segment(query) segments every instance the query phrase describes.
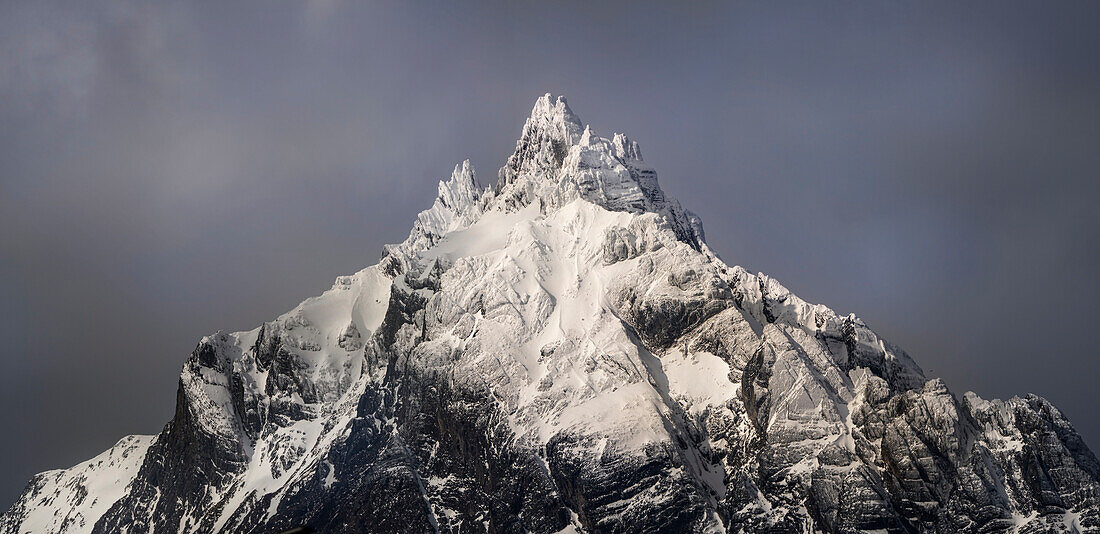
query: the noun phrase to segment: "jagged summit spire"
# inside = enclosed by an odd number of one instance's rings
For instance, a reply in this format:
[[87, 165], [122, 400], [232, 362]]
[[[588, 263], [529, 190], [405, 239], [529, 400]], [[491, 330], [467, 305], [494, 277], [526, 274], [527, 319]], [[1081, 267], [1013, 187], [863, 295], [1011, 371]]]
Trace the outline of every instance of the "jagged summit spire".
[[585, 127], [569, 107], [564, 96], [553, 97], [549, 92], [537, 99], [529, 117], [524, 124], [520, 138], [516, 144], [516, 149], [498, 173], [498, 182], [496, 187], [498, 191], [514, 181], [521, 173], [547, 171], [560, 167], [568, 149], [579, 140]]
[[643, 162], [638, 145], [623, 134], [615, 133], [611, 139], [599, 135], [589, 126], [582, 123], [569, 107], [565, 98], [547, 93], [537, 99], [524, 125], [515, 151], [500, 170], [498, 183], [491, 191], [479, 188], [473, 168], [468, 160], [456, 165], [450, 178], [439, 183], [437, 196], [432, 206], [419, 214], [410, 235], [403, 243], [384, 247], [383, 256], [413, 257], [435, 244], [445, 235], [474, 223], [489, 211], [515, 212], [533, 203], [545, 214], [580, 198], [612, 211], [651, 212], [660, 215], [673, 229], [679, 239], [698, 250], [705, 249], [702, 227], [698, 217], [681, 207], [677, 201], [665, 195], [658, 184], [656, 172]]
[[442, 204], [447, 207], [462, 206], [474, 203], [479, 195], [479, 188], [476, 177], [476, 173], [469, 159], [465, 159], [464, 161], [456, 165], [449, 180], [440, 181], [438, 188], [438, 197]]
[[614, 211], [654, 212], [664, 216], [680, 238], [698, 249], [703, 243], [701, 226], [697, 218], [664, 193], [658, 185], [656, 172], [643, 162], [638, 145], [622, 134], [616, 134], [610, 139], [597, 135], [593, 128], [582, 123], [572, 111], [563, 96], [555, 97], [548, 93], [537, 99], [530, 116], [525, 122], [514, 152], [499, 172], [492, 203], [507, 210], [516, 209], [537, 201], [544, 209], [559, 206], [579, 197]]
[[524, 134], [528, 134], [530, 130], [540, 130], [545, 131], [553, 137], [559, 138], [569, 145], [576, 142], [584, 128], [582, 123], [568, 105], [566, 97], [562, 96], [552, 97], [552, 93], [547, 93], [537, 99], [530, 116], [524, 127]]

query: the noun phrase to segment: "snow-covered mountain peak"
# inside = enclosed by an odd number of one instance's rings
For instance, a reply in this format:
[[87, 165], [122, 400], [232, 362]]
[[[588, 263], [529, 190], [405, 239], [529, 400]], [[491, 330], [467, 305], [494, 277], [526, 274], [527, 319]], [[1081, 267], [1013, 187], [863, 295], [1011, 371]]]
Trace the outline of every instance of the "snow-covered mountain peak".
[[569, 107], [565, 96], [558, 96], [554, 98], [550, 93], [546, 93], [536, 101], [530, 116], [524, 126], [524, 133], [532, 132], [538, 130], [547, 132], [552, 137], [559, 138], [569, 144], [575, 143], [582, 129], [582, 123]]
[[555, 170], [560, 168], [567, 149], [578, 141], [583, 131], [583, 125], [568, 106], [564, 97], [560, 96], [553, 100], [548, 92], [537, 100], [528, 119], [524, 123], [520, 137], [516, 143], [516, 149], [498, 173], [498, 181], [495, 189], [499, 192], [511, 193], [504, 196], [512, 197], [515, 203], [526, 205], [526, 200], [522, 197], [525, 187], [513, 187], [511, 192], [507, 191], [508, 187], [524, 176], [535, 174], [555, 174]]
[[524, 126], [514, 152], [498, 173], [498, 181], [488, 202], [489, 207], [506, 211], [515, 211], [535, 202], [543, 212], [551, 211], [580, 198], [609, 210], [638, 213], [651, 212], [658, 214], [665, 223], [672, 227], [678, 238], [700, 251], [705, 248], [701, 223], [695, 215], [682, 208], [677, 201], [666, 195], [659, 185], [656, 172], [642, 161], [639, 145], [622, 134], [614, 134], [611, 139], [598, 135], [592, 126], [585, 126], [569, 108], [563, 96], [553, 100], [549, 94], [539, 98]]
[[35, 477], [18, 502], [0, 520], [0, 534], [111, 532], [277, 532], [305, 523], [321, 532], [529, 532], [540, 534], [571, 532], [1080, 532], [1100, 529], [1100, 464], [1058, 410], [1038, 397], [987, 402], [971, 394], [961, 403], [940, 380], [929, 380], [915, 362], [856, 318], [798, 298], [775, 279], [724, 263], [705, 246], [700, 221], [663, 192], [635, 142], [620, 133], [608, 139], [580, 122], [561, 98], [540, 97], [494, 189], [480, 189], [469, 161], [456, 165], [403, 243], [387, 246], [379, 264], [337, 279], [332, 288], [251, 331], [205, 336], [182, 368], [174, 419], [154, 438], [130, 438], [90, 462]]

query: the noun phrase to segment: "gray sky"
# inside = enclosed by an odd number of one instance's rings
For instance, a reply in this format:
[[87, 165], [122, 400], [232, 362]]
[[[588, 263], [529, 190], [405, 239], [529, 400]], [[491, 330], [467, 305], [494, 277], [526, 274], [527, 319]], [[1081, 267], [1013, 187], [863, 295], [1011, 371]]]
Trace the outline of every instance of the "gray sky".
[[0, 407], [0, 506], [7, 506], [34, 472], [73, 465], [104, 450], [126, 433], [156, 433], [171, 417], [180, 365], [204, 333], [251, 328], [330, 286], [334, 277], [374, 263], [384, 243], [400, 241], [456, 162], [469, 156], [486, 184], [509, 154], [535, 98], [546, 91], [567, 95], [574, 110], [600, 134], [622, 131], [639, 141], [667, 191], [702, 216], [711, 246], [729, 263], [772, 274], [805, 299], [858, 314], [956, 391], [1003, 397], [1035, 391], [1063, 408], [1091, 445], [1100, 448], [1100, 416], [1096, 411], [1100, 235], [1100, 2], [1017, 3], [1001, 2], [745, 4], [683, 8], [660, 4], [551, 5], [282, 2], [275, 9], [244, 4], [0, 2]]

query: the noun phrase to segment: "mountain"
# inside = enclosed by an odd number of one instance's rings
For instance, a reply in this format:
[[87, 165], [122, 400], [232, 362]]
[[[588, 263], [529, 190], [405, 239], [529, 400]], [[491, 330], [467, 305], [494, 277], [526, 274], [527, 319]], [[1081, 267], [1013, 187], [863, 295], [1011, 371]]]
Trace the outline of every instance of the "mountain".
[[469, 162], [457, 165], [430, 208], [418, 215], [406, 241], [386, 247], [378, 264], [337, 280], [331, 289], [249, 332], [219, 333], [203, 338], [182, 368], [174, 417], [157, 436], [127, 436], [108, 452], [73, 468], [38, 474], [0, 521], [0, 533], [274, 532], [304, 524], [323, 532], [892, 532], [1079, 532], [1100, 530], [1100, 463], [1058, 409], [1039, 396], [987, 401], [969, 393], [959, 398], [858, 318], [802, 301], [771, 277], [726, 264], [708, 248], [699, 219], [663, 192], [635, 142], [620, 134], [602, 138], [580, 122], [561, 97], [539, 98], [494, 186], [481, 189]]

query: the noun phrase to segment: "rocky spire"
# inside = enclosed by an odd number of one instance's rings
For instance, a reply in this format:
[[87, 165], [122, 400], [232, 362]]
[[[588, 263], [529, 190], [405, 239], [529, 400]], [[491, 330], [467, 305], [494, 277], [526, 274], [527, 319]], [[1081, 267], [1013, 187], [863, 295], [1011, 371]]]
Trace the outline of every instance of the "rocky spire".
[[414, 251], [429, 248], [440, 238], [448, 233], [465, 227], [477, 220], [482, 211], [480, 202], [483, 191], [478, 187], [475, 170], [468, 159], [455, 166], [450, 178], [439, 182], [437, 192], [437, 197], [430, 208], [419, 213], [408, 238], [400, 245], [386, 245], [382, 256], [390, 256], [398, 249], [407, 253]]
[[[480, 192], [478, 188], [474, 169], [468, 159], [455, 166], [450, 178], [439, 182], [436, 205], [452, 213], [457, 214], [467, 211], [476, 205]], [[418, 218], [422, 220], [432, 215], [430, 210], [420, 214]]]
[[561, 206], [579, 197], [613, 211], [652, 212], [662, 215], [675, 230], [679, 238], [699, 250], [703, 245], [703, 235], [699, 219], [683, 208], [673, 199], [666, 196], [658, 184], [656, 171], [643, 162], [639, 146], [625, 135], [616, 133], [610, 139], [597, 135], [592, 128], [583, 124], [568, 106], [565, 98], [560, 96], [555, 99], [547, 93], [537, 100], [517, 142], [516, 149], [499, 172], [499, 178], [488, 204], [509, 211], [537, 202], [544, 209]]
[[624, 134], [620, 133], [614, 133], [612, 141], [615, 156], [625, 163], [634, 162], [640, 162], [643, 160], [638, 143], [631, 140]]
[[500, 170], [498, 176], [497, 191], [514, 181], [522, 173], [552, 171], [560, 167], [569, 147], [578, 141], [584, 129], [582, 124], [569, 107], [564, 96], [559, 96], [554, 100], [548, 92], [538, 99], [523, 127], [521, 137], [517, 142], [515, 151]]

